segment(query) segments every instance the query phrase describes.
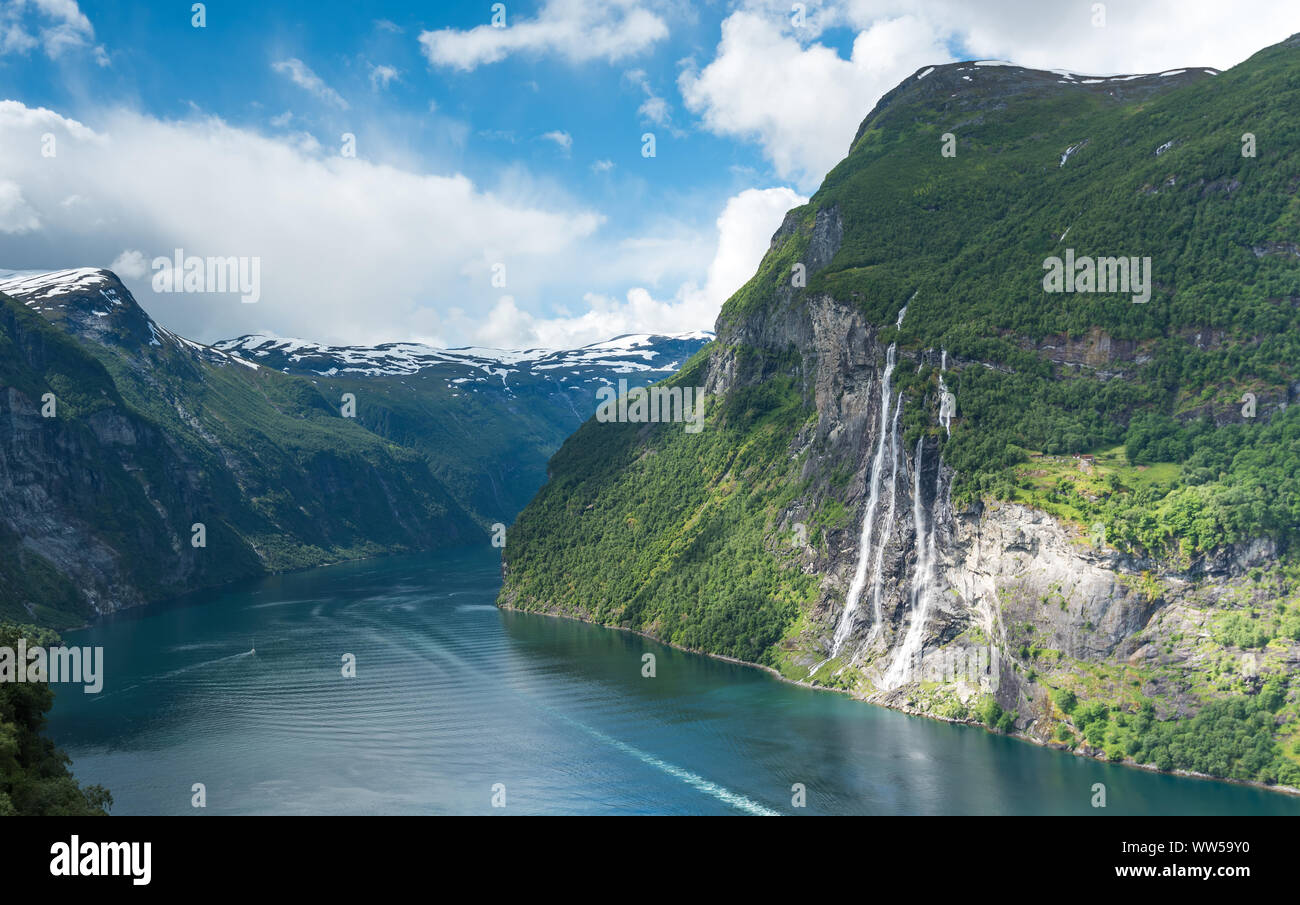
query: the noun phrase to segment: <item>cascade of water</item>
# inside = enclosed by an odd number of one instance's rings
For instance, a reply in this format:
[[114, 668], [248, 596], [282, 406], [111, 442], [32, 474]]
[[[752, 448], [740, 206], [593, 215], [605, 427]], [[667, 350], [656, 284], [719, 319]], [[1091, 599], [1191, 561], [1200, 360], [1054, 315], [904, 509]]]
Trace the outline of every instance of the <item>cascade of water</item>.
[[887, 348], [886, 363], [881, 381], [879, 437], [869, 479], [868, 502], [860, 531], [858, 559], [850, 589], [833, 637], [831, 657], [837, 656], [844, 642], [852, 632], [854, 615], [865, 587], [872, 543], [875, 513], [879, 498], [879, 493], [890, 422], [891, 380], [895, 365], [896, 345], [892, 344]]
[[[932, 577], [936, 555], [935, 527], [937, 518], [932, 510], [929, 528], [924, 531], [924, 516], [921, 498], [921, 477], [923, 465], [924, 436], [918, 440], [914, 466], [913, 497], [913, 514], [916, 549], [916, 560], [911, 599], [911, 621], [902, 643], [883, 680], [885, 688], [896, 688], [906, 680], [911, 662], [921, 650], [925, 623], [930, 602]], [[941, 469], [937, 469], [934, 499], [931, 510], [937, 508], [941, 487]]]
[[889, 507], [883, 532], [878, 543], [872, 583], [874, 623], [867, 644], [874, 640], [883, 627], [882, 601], [883, 559], [886, 547], [892, 534], [895, 519], [897, 496], [897, 483], [899, 472], [899, 446], [898, 427], [902, 404], [902, 392], [900, 391], [896, 400], [890, 438], [891, 486]]
[[939, 376], [940, 403], [939, 416], [939, 422], [945, 429], [949, 438], [951, 435], [951, 421], [955, 411], [955, 399], [946, 386], [943, 375], [946, 368], [946, 350], [942, 350], [941, 361], [941, 368]]

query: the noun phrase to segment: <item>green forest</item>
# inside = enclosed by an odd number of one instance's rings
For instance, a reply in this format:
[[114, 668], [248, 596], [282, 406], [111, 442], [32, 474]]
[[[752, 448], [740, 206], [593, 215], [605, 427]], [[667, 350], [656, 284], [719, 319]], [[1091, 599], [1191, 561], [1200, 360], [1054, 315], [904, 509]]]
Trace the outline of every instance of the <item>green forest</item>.
[[[112, 796], [101, 786], [80, 786], [69, 770], [69, 759], [42, 732], [46, 716], [54, 701], [54, 691], [47, 682], [0, 682], [0, 816], [90, 816], [106, 814], [112, 803]], [[0, 648], [17, 649], [19, 639], [25, 638], [28, 646], [52, 647], [60, 643], [58, 635], [51, 630], [0, 621]]]

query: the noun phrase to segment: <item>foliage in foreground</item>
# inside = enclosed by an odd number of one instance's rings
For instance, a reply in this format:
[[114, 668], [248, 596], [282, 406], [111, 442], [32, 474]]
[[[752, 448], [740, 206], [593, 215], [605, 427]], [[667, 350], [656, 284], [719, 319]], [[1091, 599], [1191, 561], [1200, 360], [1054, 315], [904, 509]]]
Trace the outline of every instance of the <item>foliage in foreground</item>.
[[[0, 682], [0, 816], [82, 816], [105, 815], [112, 803], [112, 795], [100, 785], [80, 786], [68, 770], [70, 759], [42, 734], [47, 712], [54, 702], [54, 691], [47, 682]], [[50, 630], [4, 622], [0, 624], [0, 647], [8, 647], [16, 652], [19, 639], [24, 637], [28, 646], [52, 647], [59, 644], [59, 636]]]

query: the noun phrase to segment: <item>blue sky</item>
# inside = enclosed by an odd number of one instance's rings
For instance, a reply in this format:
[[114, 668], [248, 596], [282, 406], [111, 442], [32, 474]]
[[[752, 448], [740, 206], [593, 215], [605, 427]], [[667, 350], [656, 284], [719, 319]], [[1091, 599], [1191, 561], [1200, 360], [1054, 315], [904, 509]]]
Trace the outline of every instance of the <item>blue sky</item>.
[[[856, 0], [807, 4], [801, 21], [790, 3], [581, 0], [505, 3], [505, 28], [491, 28], [492, 3], [210, 2], [204, 28], [193, 27], [191, 5], [89, 0], [1, 0], [0, 10], [0, 269], [114, 266], [147, 309], [170, 328], [205, 341], [257, 330], [341, 343], [416, 339], [444, 345], [567, 346], [640, 330], [681, 331], [710, 326], [722, 301], [749, 276], [786, 210], [812, 194], [878, 96], [921, 66], [972, 57], [1106, 74], [1204, 64], [1224, 68], [1300, 29], [1294, 4], [1192, 0], [1110, 3], [1099, 26], [1093, 4], [1064, 0], [1047, 12], [1036, 0]], [[262, 261], [263, 297], [253, 306], [222, 294], [170, 295], [150, 291], [150, 261], [177, 248], [199, 256], [256, 256]], [[355, 135], [356, 157], [341, 155], [344, 133]], [[642, 156], [642, 135], [655, 135], [656, 155]], [[56, 156], [37, 153], [49, 134], [58, 142]], [[505, 286], [492, 284], [493, 265], [505, 267]]]
[[[506, 167], [521, 166], [586, 200], [622, 207], [620, 219], [630, 230], [660, 210], [716, 216], [720, 200], [771, 174], [758, 148], [698, 130], [682, 131], [688, 123], [674, 89], [681, 58], [709, 59], [725, 7], [685, 5], [669, 36], [612, 64], [603, 59], [575, 63], [553, 55], [524, 54], [466, 71], [432, 65], [421, 52], [419, 34], [440, 28], [469, 29], [489, 22], [491, 3], [365, 3], [332, 1], [303, 3], [223, 2], [209, 4], [206, 29], [192, 28], [189, 6], [89, 1], [79, 5], [95, 26], [95, 43], [111, 50], [111, 66], [99, 68], [88, 55], [79, 66], [37, 54], [0, 71], [0, 90], [29, 104], [82, 115], [103, 104], [128, 103], [163, 118], [185, 118], [199, 110], [217, 114], [230, 123], [281, 134], [306, 129], [320, 138], [350, 130], [363, 152], [440, 171], [462, 172], [480, 184], [493, 185]], [[271, 68], [277, 61], [300, 60], [348, 104], [348, 110], [312, 94]], [[637, 114], [648, 89], [675, 105], [677, 135]], [[649, 127], [659, 132], [652, 172], [641, 156], [640, 137]], [[535, 15], [538, 3], [509, 3], [506, 22]], [[379, 91], [372, 77], [376, 67], [390, 67], [398, 73]], [[543, 136], [557, 131], [572, 136], [568, 151]], [[270, 121], [290, 110], [294, 118], [281, 128]], [[592, 172], [597, 161], [613, 162], [613, 170]], [[644, 82], [626, 76], [643, 71]]]

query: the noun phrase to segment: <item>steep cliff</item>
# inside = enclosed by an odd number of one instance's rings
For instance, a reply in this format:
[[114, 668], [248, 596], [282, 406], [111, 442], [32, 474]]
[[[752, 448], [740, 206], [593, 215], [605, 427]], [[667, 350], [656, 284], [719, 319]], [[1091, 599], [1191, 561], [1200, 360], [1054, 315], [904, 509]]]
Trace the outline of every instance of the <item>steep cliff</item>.
[[[1300, 260], [1284, 252], [1300, 221], [1300, 138], [1287, 112], [1300, 100], [1300, 40], [1294, 38], [1225, 73], [1197, 68], [1147, 76], [1097, 78], [971, 62], [923, 69], [882, 99], [809, 205], [790, 212], [754, 278], [723, 307], [716, 338], [669, 383], [706, 390], [706, 428], [694, 436], [676, 424], [588, 422], [552, 458], [552, 480], [519, 517], [506, 548], [501, 606], [569, 615], [641, 630], [683, 647], [765, 663], [789, 678], [839, 688], [887, 705], [991, 726], [1114, 758], [1241, 779], [1300, 785], [1300, 689], [1292, 682], [1300, 656], [1300, 608], [1293, 548], [1300, 522], [1300, 433], [1294, 364], [1300, 354]], [[1124, 286], [1050, 285], [1053, 258], [1136, 260]]]

